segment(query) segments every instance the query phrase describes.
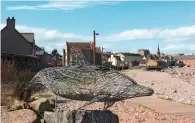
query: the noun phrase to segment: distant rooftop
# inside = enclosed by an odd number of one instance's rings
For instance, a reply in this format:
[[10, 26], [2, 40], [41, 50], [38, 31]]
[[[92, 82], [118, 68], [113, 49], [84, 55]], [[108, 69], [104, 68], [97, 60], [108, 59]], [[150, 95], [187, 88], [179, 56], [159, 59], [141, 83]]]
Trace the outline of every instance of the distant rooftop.
[[182, 55], [178, 56], [174, 56], [175, 59], [182, 60], [195, 60], [195, 55]]
[[66, 42], [67, 44], [67, 48], [70, 48], [74, 46], [77, 47], [81, 48], [81, 50], [92, 50], [93, 49], [92, 44], [91, 42]]
[[137, 53], [131, 53], [125, 52], [121, 52], [123, 55], [128, 56], [140, 56], [141, 58], [141, 55]]

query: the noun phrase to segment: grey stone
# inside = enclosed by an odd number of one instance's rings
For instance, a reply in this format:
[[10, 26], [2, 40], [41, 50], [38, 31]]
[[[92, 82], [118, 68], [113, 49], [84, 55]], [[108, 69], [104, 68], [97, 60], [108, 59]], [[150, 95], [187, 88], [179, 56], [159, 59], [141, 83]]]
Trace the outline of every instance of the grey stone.
[[30, 108], [31, 108], [36, 111], [43, 117], [44, 112], [47, 111], [52, 111], [52, 106], [49, 101], [50, 100], [44, 99], [46, 98], [41, 98], [41, 99], [33, 101], [34, 102], [29, 103]]
[[58, 110], [60, 111], [52, 112], [45, 112], [44, 114], [44, 118], [46, 122], [47, 123], [119, 123], [119, 121], [118, 116], [114, 114], [110, 111], [104, 110], [78, 110], [70, 111]]
[[72, 118], [71, 113], [70, 111], [66, 111], [58, 110], [60, 111], [53, 112], [45, 111], [44, 114], [44, 119], [46, 123], [72, 123], [74, 122], [69, 122], [73, 120], [69, 118]]
[[100, 111], [102, 110], [88, 110], [90, 111], [86, 111], [84, 116], [83, 117], [82, 121], [80, 122], [74, 122], [77, 123], [119, 123], [119, 121], [118, 116], [114, 114], [110, 111], [106, 110]]

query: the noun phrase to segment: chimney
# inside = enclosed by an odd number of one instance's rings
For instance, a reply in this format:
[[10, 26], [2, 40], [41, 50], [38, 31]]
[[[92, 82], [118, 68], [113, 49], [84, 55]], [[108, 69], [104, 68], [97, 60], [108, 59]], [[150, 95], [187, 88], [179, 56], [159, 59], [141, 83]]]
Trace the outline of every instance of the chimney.
[[7, 22], [7, 27], [11, 29], [15, 29], [15, 20], [13, 16], [11, 20], [10, 17], [8, 17]]

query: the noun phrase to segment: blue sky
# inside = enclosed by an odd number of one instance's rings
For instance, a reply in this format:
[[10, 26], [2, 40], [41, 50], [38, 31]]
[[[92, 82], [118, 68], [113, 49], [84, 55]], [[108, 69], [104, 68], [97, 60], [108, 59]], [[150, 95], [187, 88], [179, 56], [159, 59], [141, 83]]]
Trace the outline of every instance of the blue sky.
[[108, 51], [118, 52], [122, 51], [129, 52], [137, 52], [137, 49], [142, 48], [146, 48], [151, 50], [155, 54], [158, 43], [160, 44], [161, 52], [168, 53], [172, 53], [183, 52], [189, 54], [195, 53], [195, 2], [106, 2], [98, 1], [94, 2], [88, 1], [72, 2], [62, 1], [60, 2], [55, 0], [51, 2], [46, 1], [40, 2], [39, 1], [33, 2], [2, 2], [2, 8], [1, 29], [5, 26], [7, 16], [14, 16], [16, 19], [16, 28], [21, 32], [34, 32], [35, 34], [36, 44], [45, 48], [49, 53], [53, 48], [57, 48], [61, 53], [66, 41], [71, 41], [75, 42], [82, 41], [92, 41], [92, 35], [94, 29], [100, 34], [97, 38], [97, 45], [102, 46]]

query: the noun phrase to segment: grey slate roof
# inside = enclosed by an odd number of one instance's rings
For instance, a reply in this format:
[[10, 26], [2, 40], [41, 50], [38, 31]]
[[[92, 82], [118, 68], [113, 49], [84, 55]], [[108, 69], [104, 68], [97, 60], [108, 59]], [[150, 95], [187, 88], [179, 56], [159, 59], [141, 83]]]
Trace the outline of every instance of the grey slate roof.
[[140, 55], [136, 53], [129, 53], [123, 52], [125, 53], [122, 53], [125, 57], [124, 61], [130, 62], [131, 61], [139, 61], [143, 59], [143, 56]]
[[139, 54], [135, 53], [120, 53], [126, 56], [138, 56], [143, 57]]
[[32, 43], [35, 42], [34, 37], [34, 33], [21, 33], [22, 36], [28, 41]]
[[123, 61], [129, 61], [127, 62], [134, 61], [139, 61], [143, 59], [143, 57], [141, 56], [125, 56], [125, 60]]

